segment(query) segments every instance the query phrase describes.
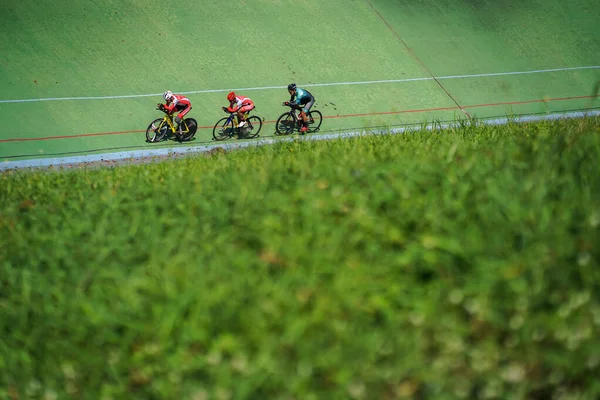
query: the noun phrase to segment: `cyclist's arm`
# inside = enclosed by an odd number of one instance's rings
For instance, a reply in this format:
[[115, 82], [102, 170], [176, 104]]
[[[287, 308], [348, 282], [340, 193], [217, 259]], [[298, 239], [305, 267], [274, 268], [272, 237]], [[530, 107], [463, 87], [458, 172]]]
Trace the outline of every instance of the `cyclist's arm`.
[[241, 107], [242, 103], [242, 101], [238, 99], [235, 99], [237, 100], [233, 103], [230, 103], [230, 107], [229, 105], [228, 110], [230, 112], [235, 112]]
[[165, 108], [168, 113], [173, 113], [175, 109], [178, 102], [179, 102], [177, 98], [175, 97], [171, 103], [170, 105], [165, 104]]

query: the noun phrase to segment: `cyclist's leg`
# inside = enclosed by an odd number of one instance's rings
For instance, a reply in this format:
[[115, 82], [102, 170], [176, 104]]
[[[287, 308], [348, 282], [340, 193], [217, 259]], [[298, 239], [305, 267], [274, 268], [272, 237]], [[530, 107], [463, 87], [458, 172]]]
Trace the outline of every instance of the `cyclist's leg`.
[[181, 105], [178, 104], [176, 107], [177, 111], [180, 111], [176, 117], [175, 116], [176, 129], [179, 129], [182, 121], [187, 113], [191, 110], [191, 103], [189, 106]]
[[241, 127], [244, 121], [244, 116], [242, 111], [241, 108], [237, 110], [236, 115], [237, 115], [238, 127]]
[[306, 104], [304, 108], [306, 117], [306, 127], [308, 124], [308, 114], [310, 111], [315, 102], [315, 100], [313, 96], [307, 104]]
[[310, 98], [312, 99], [303, 100], [302, 103], [302, 110], [301, 114], [304, 125], [304, 127], [307, 127], [308, 123], [307, 118], [307, 114], [314, 103], [314, 98]]
[[238, 121], [240, 122], [239, 127], [243, 126], [243, 122], [245, 122], [245, 117], [247, 113], [252, 110], [255, 106], [252, 104], [253, 105], [248, 105], [240, 107], [240, 108], [238, 111]]
[[314, 104], [315, 100], [314, 98], [311, 98], [310, 101], [308, 101], [304, 107], [305, 114], [306, 113], [308, 113]]

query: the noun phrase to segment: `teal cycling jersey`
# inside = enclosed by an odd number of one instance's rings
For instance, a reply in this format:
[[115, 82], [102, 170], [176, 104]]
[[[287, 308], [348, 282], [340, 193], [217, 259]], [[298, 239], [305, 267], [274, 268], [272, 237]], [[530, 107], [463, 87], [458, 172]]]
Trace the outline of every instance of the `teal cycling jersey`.
[[294, 96], [293, 94], [290, 99], [290, 103], [296, 101], [296, 103], [301, 104], [305, 104], [309, 102], [314, 99], [314, 98], [311, 93], [305, 90], [300, 88], [296, 88], [296, 92]]

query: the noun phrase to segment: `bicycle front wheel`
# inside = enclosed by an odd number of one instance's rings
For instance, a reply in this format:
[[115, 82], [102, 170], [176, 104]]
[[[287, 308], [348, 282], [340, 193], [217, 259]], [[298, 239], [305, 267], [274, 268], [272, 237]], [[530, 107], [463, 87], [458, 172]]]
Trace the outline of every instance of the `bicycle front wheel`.
[[278, 119], [276, 123], [276, 135], [288, 135], [293, 133], [296, 123], [296, 119], [293, 113], [288, 112], [281, 115]]
[[312, 110], [308, 112], [307, 119], [308, 124], [309, 132], [314, 132], [318, 131], [321, 125], [322, 121], [322, 115], [320, 111], [316, 110]]
[[182, 141], [188, 141], [192, 139], [197, 131], [198, 125], [196, 120], [192, 118], [188, 118], [184, 120], [185, 124], [187, 127], [187, 131], [183, 132], [182, 139]]
[[247, 119], [248, 124], [246, 128], [246, 137], [251, 139], [252, 138], [256, 138], [258, 135], [262, 127], [262, 120], [257, 116], [252, 116]]
[[146, 140], [151, 143], [158, 142], [162, 140], [167, 134], [169, 127], [165, 122], [165, 118], [160, 118], [153, 121], [148, 127], [146, 131]]
[[218, 121], [215, 125], [213, 129], [213, 136], [214, 140], [220, 141], [229, 139], [233, 136], [234, 132], [234, 128], [233, 119], [225, 117]]

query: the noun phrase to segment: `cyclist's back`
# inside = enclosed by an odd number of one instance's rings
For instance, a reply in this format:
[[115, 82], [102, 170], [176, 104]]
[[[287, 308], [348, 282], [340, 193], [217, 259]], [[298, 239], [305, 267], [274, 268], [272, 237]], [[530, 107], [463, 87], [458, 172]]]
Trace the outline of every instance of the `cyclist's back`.
[[313, 95], [309, 92], [307, 90], [303, 89], [297, 87], [294, 94], [291, 95], [290, 102], [294, 102], [295, 101], [299, 104], [305, 104], [309, 102], [314, 99]]

